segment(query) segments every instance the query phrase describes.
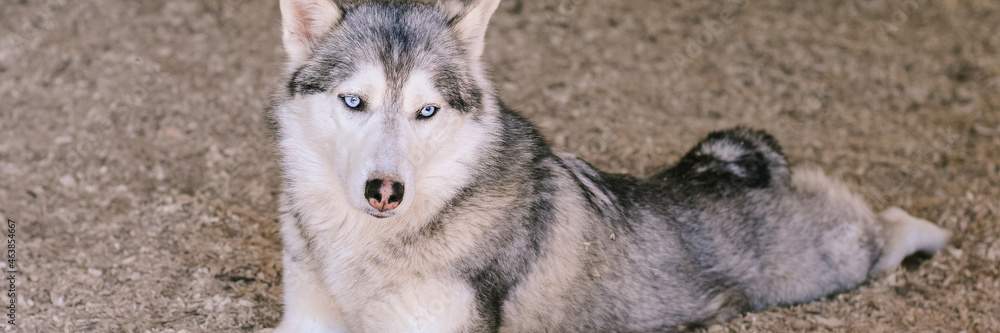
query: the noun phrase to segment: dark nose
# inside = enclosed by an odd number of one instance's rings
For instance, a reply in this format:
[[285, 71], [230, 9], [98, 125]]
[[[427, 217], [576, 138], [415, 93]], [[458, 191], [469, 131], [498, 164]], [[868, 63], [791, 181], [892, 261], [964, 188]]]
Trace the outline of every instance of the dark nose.
[[390, 179], [371, 179], [366, 183], [365, 196], [368, 200], [369, 204], [380, 211], [386, 211], [394, 209], [398, 207], [403, 197], [404, 191], [404, 185], [397, 181]]

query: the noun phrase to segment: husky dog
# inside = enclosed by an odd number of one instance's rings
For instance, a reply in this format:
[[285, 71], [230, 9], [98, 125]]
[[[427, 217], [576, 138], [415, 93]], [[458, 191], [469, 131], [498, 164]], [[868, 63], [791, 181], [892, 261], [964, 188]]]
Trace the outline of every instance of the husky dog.
[[270, 111], [284, 174], [281, 223], [285, 311], [278, 332], [658, 332], [718, 322], [747, 311], [813, 300], [857, 285], [873, 272], [890, 268], [915, 251], [934, 252], [945, 245], [950, 233], [894, 207], [876, 216], [857, 195], [814, 169], [791, 169], [774, 139], [764, 132], [741, 128], [711, 133], [675, 165], [648, 179], [605, 173], [572, 155], [553, 152], [533, 125], [500, 102], [481, 58], [487, 24], [500, 0], [462, 0], [421, 3], [412, 1], [335, 3], [325, 0], [280, 0], [284, 46], [288, 57], [284, 81], [274, 96]]

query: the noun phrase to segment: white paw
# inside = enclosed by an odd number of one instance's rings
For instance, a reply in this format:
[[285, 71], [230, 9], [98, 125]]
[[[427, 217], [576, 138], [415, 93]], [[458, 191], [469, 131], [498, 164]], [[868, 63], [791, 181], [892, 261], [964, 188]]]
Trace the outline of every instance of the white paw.
[[914, 217], [897, 207], [891, 207], [882, 212], [882, 218], [887, 221], [894, 222], [897, 226], [897, 232], [902, 232], [907, 244], [907, 255], [920, 251], [931, 253], [935, 252], [943, 248], [947, 243], [951, 236], [951, 232], [940, 227], [926, 220]]
[[898, 207], [891, 207], [880, 213], [880, 218], [884, 222], [886, 242], [882, 257], [874, 268], [875, 272], [896, 266], [907, 256], [919, 251], [930, 253], [936, 252], [946, 245], [951, 236], [951, 232], [941, 228], [930, 222], [910, 215]]

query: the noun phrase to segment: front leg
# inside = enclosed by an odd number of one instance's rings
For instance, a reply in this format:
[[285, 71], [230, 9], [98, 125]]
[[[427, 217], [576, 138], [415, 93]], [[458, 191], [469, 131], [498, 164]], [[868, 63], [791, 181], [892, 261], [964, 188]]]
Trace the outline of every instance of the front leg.
[[301, 259], [297, 258], [286, 249], [283, 259], [284, 270], [283, 274], [284, 294], [284, 312], [281, 322], [273, 333], [337, 333], [346, 332], [341, 316], [332, 298], [323, 286], [317, 275], [309, 269]]
[[358, 314], [362, 322], [360, 331], [371, 332], [397, 332], [430, 333], [461, 332], [478, 331], [473, 328], [479, 319], [475, 309], [475, 292], [463, 281], [437, 276], [433, 278], [420, 278], [411, 276], [394, 281], [392, 289], [385, 289], [375, 292], [379, 297], [369, 299]]
[[283, 252], [283, 270], [284, 312], [279, 326], [275, 329], [274, 333], [320, 333], [347, 332], [341, 312], [319, 275], [311, 269], [307, 262], [307, 243], [298, 227], [296, 222], [299, 217], [296, 213], [286, 212], [281, 216], [281, 232], [284, 245]]

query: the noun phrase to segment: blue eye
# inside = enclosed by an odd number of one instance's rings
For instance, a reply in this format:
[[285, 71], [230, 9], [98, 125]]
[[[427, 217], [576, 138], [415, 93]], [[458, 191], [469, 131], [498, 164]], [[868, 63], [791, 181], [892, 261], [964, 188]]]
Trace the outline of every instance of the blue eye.
[[435, 115], [438, 110], [438, 107], [429, 105], [427, 106], [426, 106], [421, 110], [419, 114], [419, 118], [429, 118]]
[[355, 109], [360, 107], [362, 103], [362, 101], [359, 97], [351, 95], [350, 95], [342, 97], [346, 106], [350, 108]]

